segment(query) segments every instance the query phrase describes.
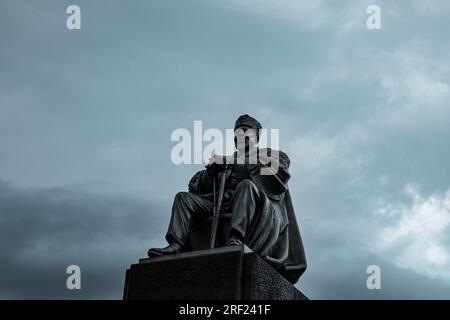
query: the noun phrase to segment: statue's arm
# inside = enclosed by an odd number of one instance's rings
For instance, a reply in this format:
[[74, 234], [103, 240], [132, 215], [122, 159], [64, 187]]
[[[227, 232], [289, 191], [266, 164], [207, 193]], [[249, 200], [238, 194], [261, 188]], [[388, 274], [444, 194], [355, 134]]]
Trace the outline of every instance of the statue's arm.
[[213, 182], [206, 170], [201, 170], [196, 173], [191, 179], [189, 183], [188, 190], [190, 192], [196, 194], [204, 194], [209, 193], [213, 191], [213, 185], [212, 187]]
[[289, 168], [290, 164], [290, 160], [288, 156], [284, 152], [280, 151], [279, 152], [278, 167], [279, 169], [277, 174], [283, 182], [287, 183], [290, 178]]
[[[263, 149], [263, 154], [267, 154], [269, 158], [264, 161], [269, 163], [266, 165], [259, 164], [262, 166], [268, 167], [275, 172], [276, 176], [285, 184], [287, 183], [290, 178], [289, 168], [290, 164], [290, 160], [286, 153], [279, 150]], [[276, 151], [279, 154], [275, 154]]]

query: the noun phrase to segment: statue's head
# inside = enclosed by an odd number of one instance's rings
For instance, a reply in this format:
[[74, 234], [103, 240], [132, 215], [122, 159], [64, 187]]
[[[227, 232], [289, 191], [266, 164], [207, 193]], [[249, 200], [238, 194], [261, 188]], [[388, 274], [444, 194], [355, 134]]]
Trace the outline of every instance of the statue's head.
[[247, 114], [243, 114], [236, 121], [234, 131], [234, 139], [235, 145], [238, 151], [244, 151], [250, 147], [255, 147], [259, 140], [260, 131], [262, 128], [261, 124], [255, 119]]

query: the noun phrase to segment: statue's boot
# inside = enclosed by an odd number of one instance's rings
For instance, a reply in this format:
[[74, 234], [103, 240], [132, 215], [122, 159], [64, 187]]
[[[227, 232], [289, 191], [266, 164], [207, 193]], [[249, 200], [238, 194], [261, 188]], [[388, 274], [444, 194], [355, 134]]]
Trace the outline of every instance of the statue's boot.
[[240, 239], [234, 238], [232, 238], [228, 240], [225, 245], [228, 246], [238, 246], [243, 245], [243, 243]]
[[225, 242], [225, 246], [239, 246], [243, 245], [244, 239], [242, 235], [238, 232], [236, 230], [232, 229], [230, 232], [230, 236], [226, 243]]
[[182, 248], [178, 243], [173, 243], [168, 246], [163, 248], [152, 248], [148, 250], [148, 256], [150, 257], [154, 257], [166, 255], [175, 254], [180, 253]]

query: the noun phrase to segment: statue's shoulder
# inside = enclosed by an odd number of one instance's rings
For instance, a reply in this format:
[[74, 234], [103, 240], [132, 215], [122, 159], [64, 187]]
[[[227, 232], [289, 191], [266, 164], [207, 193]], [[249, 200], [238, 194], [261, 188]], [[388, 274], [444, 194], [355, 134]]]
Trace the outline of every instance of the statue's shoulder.
[[201, 185], [201, 181], [202, 175], [207, 171], [205, 170], [199, 170], [201, 171], [197, 171], [192, 177], [189, 182], [188, 189], [188, 191], [195, 194], [199, 194], [200, 193]]
[[282, 165], [286, 167], [289, 167], [290, 163], [290, 159], [286, 153], [280, 150], [273, 149], [269, 148], [260, 148], [259, 151], [260, 153], [264, 153], [270, 156], [273, 154], [278, 153], [279, 160]]

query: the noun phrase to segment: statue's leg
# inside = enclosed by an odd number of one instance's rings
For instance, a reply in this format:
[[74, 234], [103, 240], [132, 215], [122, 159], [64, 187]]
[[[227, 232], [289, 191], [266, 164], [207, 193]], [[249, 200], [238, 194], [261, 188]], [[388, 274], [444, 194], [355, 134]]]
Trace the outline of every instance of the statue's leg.
[[230, 226], [231, 229], [230, 234], [230, 240], [226, 243], [229, 245], [234, 245], [243, 243], [246, 233], [255, 213], [256, 213], [258, 204], [260, 197], [260, 192], [254, 183], [250, 179], [245, 179], [238, 184], [233, 195], [231, 206], [232, 216]]
[[172, 208], [172, 213], [171, 218], [166, 236], [169, 246], [164, 248], [152, 248], [148, 251], [149, 256], [156, 256], [177, 253], [181, 251], [187, 241], [192, 224], [195, 219], [207, 216], [212, 214], [213, 204], [211, 201], [204, 197], [188, 192], [179, 192], [175, 197]]
[[172, 208], [172, 214], [167, 233], [166, 238], [169, 243], [175, 241], [182, 246], [184, 246], [188, 238], [191, 227], [194, 220], [203, 217], [211, 215], [213, 208], [213, 203], [204, 197], [188, 192], [179, 192], [175, 197]]

